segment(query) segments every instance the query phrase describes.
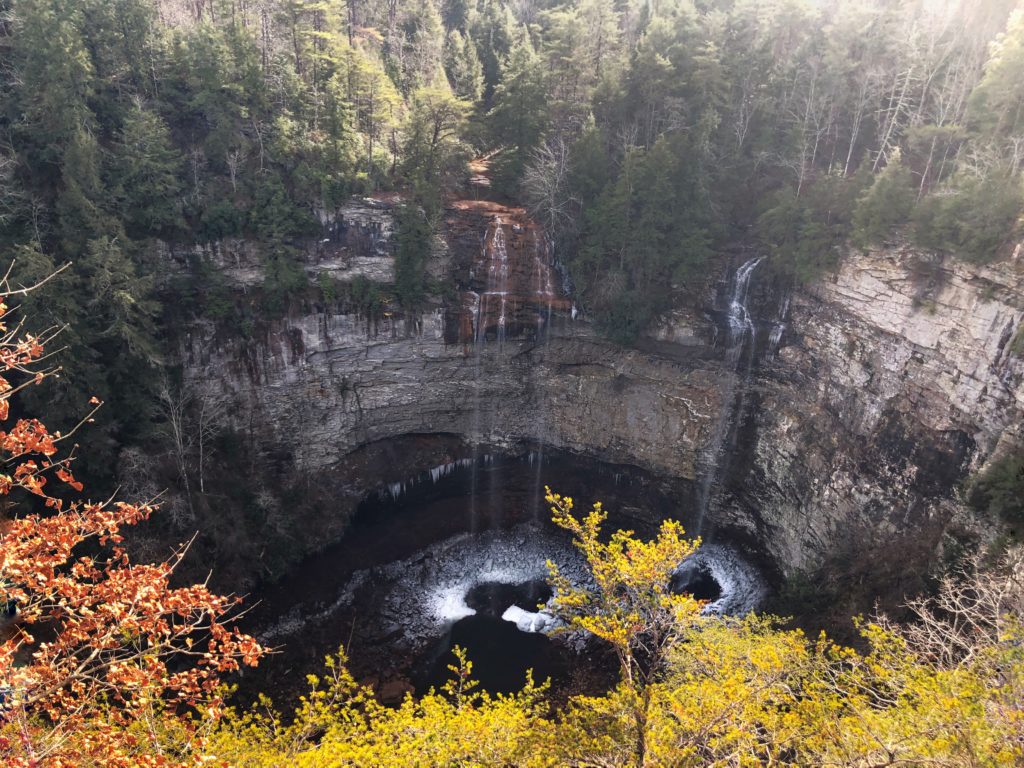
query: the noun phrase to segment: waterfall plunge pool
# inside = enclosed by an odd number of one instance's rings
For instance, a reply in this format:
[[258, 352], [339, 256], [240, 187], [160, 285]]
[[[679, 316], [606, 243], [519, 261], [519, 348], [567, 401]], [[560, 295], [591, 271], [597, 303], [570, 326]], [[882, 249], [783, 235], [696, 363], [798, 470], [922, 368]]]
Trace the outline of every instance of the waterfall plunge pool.
[[[396, 703], [406, 691], [422, 692], [445, 683], [456, 645], [466, 648], [481, 686], [494, 693], [519, 690], [529, 668], [538, 682], [550, 677], [556, 688], [569, 692], [598, 690], [614, 680], [614, 661], [577, 634], [548, 635], [558, 622], [543, 606], [549, 599], [546, 562], [552, 559], [573, 582], [586, 584], [586, 568], [568, 536], [552, 524], [542, 495], [545, 484], [576, 499], [578, 513], [599, 499], [609, 511], [608, 530], [625, 528], [650, 537], [661, 519], [678, 518], [693, 536], [694, 517], [679, 500], [689, 498], [687, 488], [629, 467], [610, 465], [551, 449], [512, 456], [486, 452], [450, 461], [401, 481], [383, 485], [366, 497], [346, 537], [296, 567], [282, 582], [263, 592], [256, 632], [263, 642], [282, 650], [262, 666], [257, 685], [285, 696], [299, 694], [306, 674], [320, 672], [324, 656], [344, 645], [355, 677], [377, 687], [384, 699]], [[679, 568], [673, 585], [707, 601], [710, 612], [741, 613], [756, 609], [767, 593], [763, 577], [726, 537], [704, 532], [709, 542]]]

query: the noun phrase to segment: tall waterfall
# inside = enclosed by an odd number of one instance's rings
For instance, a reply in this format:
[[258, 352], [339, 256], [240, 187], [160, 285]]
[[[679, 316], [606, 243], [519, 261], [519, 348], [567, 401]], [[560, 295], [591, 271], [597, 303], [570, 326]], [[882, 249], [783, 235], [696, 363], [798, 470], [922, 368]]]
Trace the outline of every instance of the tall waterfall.
[[767, 357], [774, 357], [778, 351], [784, 334], [787, 327], [787, 321], [791, 300], [791, 294], [786, 294], [780, 304], [774, 324], [770, 333], [767, 353]]
[[[473, 410], [467, 436], [473, 445], [474, 458], [480, 458], [481, 447], [501, 433], [497, 409], [502, 404], [489, 393], [490, 383], [501, 377], [519, 375], [505, 346], [514, 343], [526, 352], [525, 345], [545, 342], [555, 311], [569, 313], [571, 304], [553, 266], [553, 244], [540, 226], [522, 209], [489, 200], [453, 200], [446, 212], [454, 263], [466, 271], [459, 278], [463, 285], [457, 311], [446, 313], [445, 342], [461, 344], [471, 369], [471, 388], [467, 388]], [[532, 414], [516, 420], [528, 428], [525, 434], [516, 435], [528, 441], [537, 469], [535, 484], [539, 492], [542, 487], [541, 471], [548, 436], [546, 406], [538, 391]], [[486, 527], [486, 521], [477, 518], [478, 494], [493, 493], [499, 482], [500, 463], [490, 468], [474, 460], [471, 501], [474, 526]], [[487, 158], [475, 161], [480, 181], [486, 181]], [[533, 511], [538, 516], [541, 508], [539, 499]]]
[[[533, 234], [533, 266], [532, 289], [538, 309], [536, 337], [538, 342], [546, 341], [550, 330], [555, 292], [552, 269], [550, 263], [553, 248], [553, 244], [546, 234], [542, 236], [534, 229]], [[535, 387], [536, 397], [534, 416], [534, 446], [529, 458], [534, 470], [534, 477], [531, 512], [534, 521], [539, 522], [543, 516], [544, 505], [542, 476], [544, 465], [545, 448], [547, 440], [547, 409], [545, 400], [539, 388]]]
[[[473, 444], [470, 504], [471, 516], [471, 527], [474, 532], [481, 530], [481, 522], [479, 518], [480, 446], [483, 435], [483, 403], [485, 399], [483, 391], [483, 358], [488, 320], [492, 314], [497, 314], [496, 335], [499, 344], [504, 344], [506, 334], [508, 307], [509, 262], [503, 220], [500, 216], [495, 216], [482, 237], [480, 259], [486, 267], [486, 282], [482, 291], [476, 296], [474, 345], [475, 383], [474, 391]], [[488, 413], [488, 432], [493, 426], [493, 413]]]
[[753, 366], [756, 344], [756, 330], [747, 305], [751, 276], [765, 257], [756, 257], [746, 261], [736, 270], [730, 284], [727, 318], [729, 329], [725, 359], [732, 365], [732, 373], [723, 391], [722, 407], [706, 446], [699, 459], [698, 508], [698, 535], [702, 530], [704, 518], [710, 504], [714, 487], [735, 447], [738, 423], [745, 409], [748, 378]]
[[508, 318], [509, 276], [509, 260], [503, 219], [497, 215], [484, 237], [482, 257], [487, 260], [487, 284], [485, 289], [479, 296], [477, 311], [476, 343], [480, 344], [484, 339], [489, 312], [495, 313], [494, 304], [497, 303], [497, 338], [500, 344], [505, 341]]

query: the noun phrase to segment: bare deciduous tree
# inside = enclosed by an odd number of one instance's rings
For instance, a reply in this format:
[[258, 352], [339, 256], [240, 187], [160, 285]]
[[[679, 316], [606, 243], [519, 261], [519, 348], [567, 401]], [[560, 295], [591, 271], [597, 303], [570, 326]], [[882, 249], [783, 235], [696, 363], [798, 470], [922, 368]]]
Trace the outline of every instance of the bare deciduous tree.
[[17, 216], [24, 204], [24, 196], [18, 185], [14, 175], [16, 164], [16, 159], [0, 150], [0, 227], [6, 226]]
[[547, 139], [532, 152], [524, 173], [523, 186], [532, 216], [543, 224], [548, 233], [557, 238], [575, 232], [577, 215], [580, 201], [571, 194], [570, 181], [570, 149], [568, 143], [562, 135], [558, 134]]
[[173, 385], [165, 376], [161, 384], [158, 395], [161, 411], [165, 421], [162, 431], [168, 440], [171, 454], [183, 486], [190, 512], [194, 512], [192, 505], [191, 490], [193, 472], [197, 475], [198, 491], [205, 494], [205, 470], [212, 453], [211, 444], [222, 429], [227, 408], [227, 398], [207, 382], [199, 383], [187, 382], [180, 386]]
[[190, 511], [194, 516], [194, 509], [192, 504], [190, 484], [190, 461], [194, 439], [194, 435], [187, 424], [187, 415], [191, 399], [190, 393], [184, 389], [173, 385], [165, 374], [158, 391], [158, 399], [161, 412], [165, 420], [161, 431], [170, 443], [170, 455], [174, 461]]
[[935, 596], [915, 598], [907, 604], [914, 618], [911, 622], [895, 622], [883, 616], [879, 622], [883, 627], [906, 640], [913, 651], [945, 669], [969, 663], [990, 649], [1019, 635], [1024, 621], [1024, 547], [1017, 547], [1010, 550], [995, 567], [986, 567], [981, 554], [970, 558], [963, 567], [943, 578]]
[[222, 430], [227, 409], [227, 400], [221, 392], [217, 391], [207, 382], [198, 387], [194, 397], [195, 423], [196, 428], [195, 433], [197, 445], [197, 456], [200, 493], [205, 493], [205, 471], [206, 465], [212, 454], [211, 447], [212, 442]]
[[226, 163], [229, 173], [230, 182], [232, 186], [232, 191], [237, 193], [237, 173], [241, 163], [241, 152], [237, 148], [226, 153]]

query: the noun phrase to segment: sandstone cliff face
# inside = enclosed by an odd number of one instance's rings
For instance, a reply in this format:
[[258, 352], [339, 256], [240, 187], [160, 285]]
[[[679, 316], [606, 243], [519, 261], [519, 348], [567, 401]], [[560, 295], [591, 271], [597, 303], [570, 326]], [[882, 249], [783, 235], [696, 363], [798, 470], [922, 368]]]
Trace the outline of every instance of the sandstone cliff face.
[[[518, 451], [540, 443], [644, 469], [681, 482], [680, 509], [692, 507], [703, 456], [724, 419], [734, 419], [740, 446], [719, 482], [707, 519], [756, 543], [783, 574], [812, 568], [841, 552], [855, 535], [868, 542], [898, 535], [910, 537], [927, 557], [956, 509], [954, 485], [1000, 446], [1023, 439], [1024, 363], [1012, 350], [1024, 317], [1024, 281], [1017, 263], [985, 269], [929, 260], [920, 254], [895, 250], [850, 256], [837, 276], [787, 298], [774, 294], [766, 273], [751, 284], [752, 306], [758, 341], [749, 379], [715, 346], [715, 300], [709, 290], [703, 308], [681, 309], [633, 350], [598, 339], [585, 322], [575, 321], [540, 234], [519, 210], [475, 204], [448, 211], [446, 240], [436, 250], [428, 271], [455, 287], [450, 297], [414, 319], [396, 315], [372, 320], [331, 307], [269, 323], [250, 341], [216, 332], [212, 324], [194, 324], [180, 349], [189, 376], [229, 393], [233, 425], [250, 436], [277, 471], [313, 474], [336, 490], [337, 516], [307, 543], [310, 549], [341, 532], [348, 514], [367, 492], [442, 463], [474, 441]], [[308, 250], [306, 272], [387, 283], [393, 276], [392, 213], [386, 201], [357, 201], [324, 219], [325, 236]], [[226, 274], [241, 287], [259, 282], [258, 260], [248, 247], [238, 243], [212, 253]], [[365, 459], [381, 446], [409, 435], [444, 436], [381, 462]], [[736, 392], [745, 393], [742, 409], [731, 411]], [[509, 251], [499, 259], [496, 240]]]
[[753, 526], [785, 570], [808, 569], [836, 555], [855, 556], [856, 546], [870, 551], [890, 541], [916, 555], [933, 550], [958, 507], [953, 499], [957, 484], [995, 452], [1021, 443], [1024, 412], [1024, 359], [1013, 347], [1024, 322], [1024, 270], [1018, 262], [1000, 263], [988, 268], [972, 267], [897, 247], [865, 254], [849, 254], [838, 274], [792, 297], [790, 322], [778, 358], [765, 361], [757, 382], [761, 400], [753, 416], [757, 432], [745, 472], [731, 479], [733, 522]]
[[[394, 280], [395, 219], [392, 212], [393, 202], [386, 199], [354, 198], [337, 211], [318, 213], [322, 229], [320, 237], [307, 243], [300, 249], [304, 267], [311, 277], [322, 274], [347, 282], [361, 277], [374, 282], [387, 283]], [[245, 289], [260, 285], [264, 280], [263, 255], [258, 244], [247, 240], [232, 238], [205, 245], [186, 248], [161, 245], [161, 258], [166, 262], [184, 262], [191, 258], [204, 258], [217, 268], [236, 286]]]

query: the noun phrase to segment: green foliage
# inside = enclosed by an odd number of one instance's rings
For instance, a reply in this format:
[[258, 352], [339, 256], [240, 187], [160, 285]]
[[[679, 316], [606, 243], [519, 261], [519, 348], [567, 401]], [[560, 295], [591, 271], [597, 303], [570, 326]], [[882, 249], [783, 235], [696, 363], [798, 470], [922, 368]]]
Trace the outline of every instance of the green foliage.
[[670, 307], [674, 290], [696, 276], [709, 256], [712, 237], [710, 227], [711, 214], [700, 193], [687, 142], [679, 137], [675, 141], [660, 140], [647, 152], [635, 148], [626, 155], [616, 177], [599, 186], [606, 177], [607, 164], [601, 160], [598, 135], [592, 133], [576, 146], [577, 156], [588, 160], [573, 178], [582, 199], [597, 194], [595, 201], [584, 209], [584, 226], [579, 249], [570, 262], [581, 298], [607, 336], [626, 344], [636, 338], [658, 314]]
[[1009, 349], [1010, 353], [1020, 357], [1024, 357], [1024, 327], [1021, 327], [1010, 342]]
[[196, 317], [207, 317], [217, 322], [230, 324], [233, 320], [237, 320], [237, 309], [235, 293], [222, 271], [207, 259], [201, 257], [188, 273], [192, 283], [189, 293], [195, 296], [196, 304], [192, 307]]
[[486, 117], [492, 142], [503, 150], [494, 163], [493, 184], [497, 190], [511, 196], [515, 194], [529, 153], [539, 142], [549, 120], [547, 105], [547, 87], [543, 62], [533, 49], [533, 45], [528, 35], [522, 34], [516, 42], [501, 70], [500, 81], [493, 92], [493, 106]]
[[968, 485], [967, 498], [975, 508], [997, 517], [1012, 526], [1024, 526], [1024, 452], [1018, 451], [1007, 455], [993, 462]]
[[406, 310], [412, 311], [419, 307], [425, 299], [427, 286], [426, 267], [431, 253], [433, 234], [432, 228], [423, 211], [412, 206], [403, 206], [396, 211], [397, 236], [397, 247], [395, 259], [395, 292], [399, 302]]
[[337, 302], [339, 295], [339, 284], [337, 280], [332, 277], [326, 272], [320, 272], [317, 277], [317, 284], [320, 289], [324, 304], [328, 309]]
[[970, 112], [973, 128], [989, 137], [1009, 137], [1018, 135], [1024, 118], [1024, 89], [1021, 85], [1024, 81], [1024, 11], [1017, 9], [1011, 16], [1005, 32], [999, 36], [992, 46], [990, 57], [986, 65], [984, 76], [970, 96]]
[[317, 223], [308, 209], [298, 204], [288, 193], [283, 180], [279, 177], [271, 175], [256, 191], [254, 200], [249, 214], [250, 220], [248, 229], [254, 233], [264, 242], [276, 243], [291, 241], [315, 234], [317, 230]]
[[592, 205], [598, 199], [613, 176], [613, 170], [608, 153], [606, 135], [595, 126], [589, 126], [571, 148], [570, 175], [570, 185], [584, 209]]
[[264, 277], [263, 288], [264, 294], [263, 307], [269, 317], [280, 317], [286, 313], [292, 298], [308, 289], [309, 281], [303, 268], [292, 251], [286, 248], [281, 248], [268, 255], [264, 262]]
[[473, 39], [462, 34], [458, 30], [454, 30], [446, 37], [444, 52], [444, 68], [452, 90], [456, 97], [472, 102], [478, 101], [482, 96], [484, 84], [483, 70]]
[[468, 14], [468, 35], [473, 42], [480, 61], [484, 80], [483, 103], [489, 104], [497, 86], [502, 79], [501, 69], [513, 46], [515, 21], [509, 6], [499, 0], [479, 0]]
[[841, 249], [849, 239], [860, 190], [872, 181], [869, 173], [861, 173], [850, 179], [835, 175], [821, 178], [806, 194], [798, 197], [791, 189], [783, 189], [768, 198], [767, 208], [758, 219], [756, 229], [758, 236], [771, 248], [773, 268], [797, 282], [810, 282], [838, 265]]
[[[459, 195], [469, 151], [493, 154], [494, 192], [519, 199], [525, 168], [554, 183], [556, 254], [577, 287], [577, 300], [607, 336], [630, 343], [659, 315], [699, 290], [709, 255], [729, 240], [757, 236], [772, 250], [771, 264], [796, 281], [812, 280], [835, 266], [849, 241], [880, 242], [902, 223], [911, 187], [921, 199], [912, 214], [915, 243], [974, 261], [990, 261], [1014, 232], [1020, 211], [1023, 15], [1007, 18], [1008, 0], [986, 3], [796, 3], [597, 0], [522, 2], [503, 0], [263, 0], [259, 4], [141, 0], [0, 0], [0, 242], [18, 261], [14, 275], [27, 281], [69, 261], [73, 266], [42, 290], [33, 322], [68, 326], [64, 378], [47, 385], [58, 427], [69, 428], [92, 393], [112, 403], [117, 419], [83, 435], [83, 458], [110, 476], [117, 450], [152, 429], [152, 382], [177, 351], [172, 325], [201, 316], [246, 335], [311, 291], [298, 255], [349, 195], [398, 190], [417, 212], [400, 225], [395, 287], [320, 285], [325, 296], [376, 319], [400, 307], [411, 312], [452, 287], [427, 283], [429, 246], [448, 196]], [[187, 256], [196, 242], [215, 254], [230, 237], [255, 242], [268, 271], [258, 308], [207, 261]]]
[[976, 263], [986, 263], [996, 259], [1000, 246], [1005, 243], [1016, 226], [1024, 206], [1020, 177], [1002, 172], [994, 172], [984, 176], [957, 174], [941, 189], [924, 199], [915, 211], [913, 222], [914, 241], [923, 247], [950, 253], [962, 259]]
[[356, 310], [371, 319], [378, 319], [390, 304], [392, 299], [379, 285], [362, 276], [358, 276], [351, 284], [349, 293], [352, 304]]
[[418, 89], [412, 95], [410, 111], [406, 127], [405, 161], [403, 171], [413, 191], [414, 198], [426, 210], [428, 218], [435, 219], [440, 213], [443, 196], [465, 177], [470, 153], [460, 139], [470, 110], [470, 103], [455, 97], [444, 81], [436, 85]]
[[117, 149], [112, 187], [119, 204], [122, 219], [129, 235], [140, 238], [171, 232], [183, 226], [181, 198], [183, 187], [180, 180], [184, 169], [184, 162], [179, 152], [172, 146], [168, 129], [160, 117], [136, 104], [126, 115]]
[[896, 228], [906, 222], [914, 206], [915, 192], [909, 171], [901, 164], [898, 153], [874, 179], [870, 187], [859, 197], [853, 216], [852, 241], [860, 247], [883, 244]]

